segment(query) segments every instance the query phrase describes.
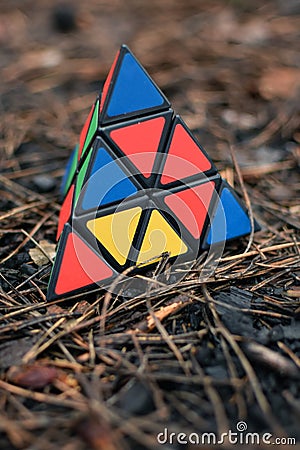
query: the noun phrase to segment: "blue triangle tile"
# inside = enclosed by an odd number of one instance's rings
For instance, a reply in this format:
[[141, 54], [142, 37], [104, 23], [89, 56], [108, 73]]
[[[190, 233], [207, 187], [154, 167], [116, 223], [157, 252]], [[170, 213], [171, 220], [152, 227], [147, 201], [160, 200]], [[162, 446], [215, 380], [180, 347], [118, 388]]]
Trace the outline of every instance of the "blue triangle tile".
[[246, 235], [251, 232], [251, 223], [247, 214], [236, 197], [228, 187], [224, 187], [221, 193], [220, 201], [217, 207], [207, 239], [207, 244], [209, 245]]
[[170, 106], [168, 101], [141, 65], [127, 48], [123, 45], [123, 57], [121, 60], [119, 68], [111, 86], [111, 92], [108, 98], [107, 105], [105, 106], [106, 122], [110, 120], [114, 120], [118, 117], [128, 115], [131, 117], [135, 115], [139, 115], [150, 110], [159, 110]]
[[84, 210], [94, 209], [113, 202], [122, 200], [127, 197], [136, 193], [138, 188], [129, 180], [127, 175], [110, 155], [104, 147], [100, 146], [95, 153], [91, 167], [88, 180], [86, 182], [81, 195], [80, 208]]

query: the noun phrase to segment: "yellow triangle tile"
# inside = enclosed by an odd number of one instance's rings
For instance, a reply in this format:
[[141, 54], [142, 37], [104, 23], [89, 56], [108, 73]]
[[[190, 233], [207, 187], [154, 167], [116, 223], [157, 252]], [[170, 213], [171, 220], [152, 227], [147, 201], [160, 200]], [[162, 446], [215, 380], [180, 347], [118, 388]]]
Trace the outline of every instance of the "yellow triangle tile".
[[87, 227], [91, 232], [106, 249], [111, 255], [120, 265], [124, 265], [127, 259], [142, 211], [142, 207], [137, 207], [126, 210], [117, 212], [116, 213], [94, 219], [87, 222]]
[[[171, 257], [186, 253], [188, 249], [187, 247], [178, 235], [159, 212], [159, 211], [153, 209], [150, 218], [138, 257], [137, 264], [141, 264], [150, 259], [155, 258], [168, 251]], [[142, 264], [145, 265], [153, 263], [155, 260]]]

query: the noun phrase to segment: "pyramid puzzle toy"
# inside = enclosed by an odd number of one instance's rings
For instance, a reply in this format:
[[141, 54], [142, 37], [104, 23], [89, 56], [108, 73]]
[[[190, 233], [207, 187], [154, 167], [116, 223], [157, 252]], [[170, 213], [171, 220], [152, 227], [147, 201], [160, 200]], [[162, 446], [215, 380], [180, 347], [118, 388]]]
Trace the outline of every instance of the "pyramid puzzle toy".
[[128, 48], [122, 46], [115, 59], [103, 88], [102, 93], [96, 100], [81, 132], [79, 144], [73, 152], [68, 163], [62, 186], [64, 201], [60, 212], [57, 236], [59, 240], [57, 254], [50, 278], [47, 296], [48, 300], [71, 296], [98, 286], [107, 287], [128, 267], [152, 268], [165, 254], [170, 262], [195, 260], [203, 250], [220, 243], [249, 234], [252, 228], [247, 212], [236, 193], [220, 176], [214, 165], [179, 115], [175, 115], [169, 102]]

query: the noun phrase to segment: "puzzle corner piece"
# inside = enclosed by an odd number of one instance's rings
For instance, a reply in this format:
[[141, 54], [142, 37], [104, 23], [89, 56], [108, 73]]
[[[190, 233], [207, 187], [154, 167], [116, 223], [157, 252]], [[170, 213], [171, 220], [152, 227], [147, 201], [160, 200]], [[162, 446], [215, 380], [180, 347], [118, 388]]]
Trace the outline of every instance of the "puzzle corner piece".
[[69, 297], [73, 295], [78, 294], [94, 287], [106, 287], [109, 282], [114, 278], [116, 274], [114, 270], [105, 260], [102, 256], [94, 251], [82, 237], [72, 228], [70, 224], [66, 224], [62, 232], [59, 242], [56, 256], [50, 277], [47, 295], [47, 300], [50, 301], [58, 298]]
[[[207, 231], [203, 246], [204, 248], [229, 241], [249, 235], [251, 232], [251, 220], [248, 212], [242, 200], [231, 186], [223, 179], [222, 182], [214, 210]], [[260, 231], [260, 226], [256, 220], [254, 220], [254, 231]]]
[[136, 117], [141, 117], [155, 111], [160, 111], [170, 108], [170, 103], [158, 86], [126, 45], [122, 45], [114, 61], [106, 81], [102, 92], [100, 122], [104, 125], [130, 119]]

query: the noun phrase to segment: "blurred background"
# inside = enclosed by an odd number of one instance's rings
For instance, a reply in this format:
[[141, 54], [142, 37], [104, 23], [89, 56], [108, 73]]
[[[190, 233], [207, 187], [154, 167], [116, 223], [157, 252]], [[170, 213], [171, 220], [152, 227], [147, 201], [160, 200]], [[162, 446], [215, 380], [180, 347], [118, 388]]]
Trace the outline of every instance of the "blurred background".
[[[2, 136], [1, 166], [8, 177], [42, 193], [56, 192], [66, 159], [77, 141], [88, 111], [104, 81], [117, 50], [123, 42], [128, 45], [171, 101], [176, 112], [180, 113], [221, 169], [225, 169], [229, 182], [234, 182], [228, 141], [238, 146], [237, 157], [247, 181], [257, 183], [276, 201], [285, 202], [298, 193], [299, 181], [290, 170], [299, 164], [299, 88], [300, 84], [299, 25], [300, 2], [296, 0], [261, 1], [257, 0], [154, 0], [150, 1], [128, 0], [90, 0], [86, 2], [66, 1], [1, 0], [0, 5], [1, 132]], [[263, 177], [275, 173], [291, 187], [279, 189]]]

